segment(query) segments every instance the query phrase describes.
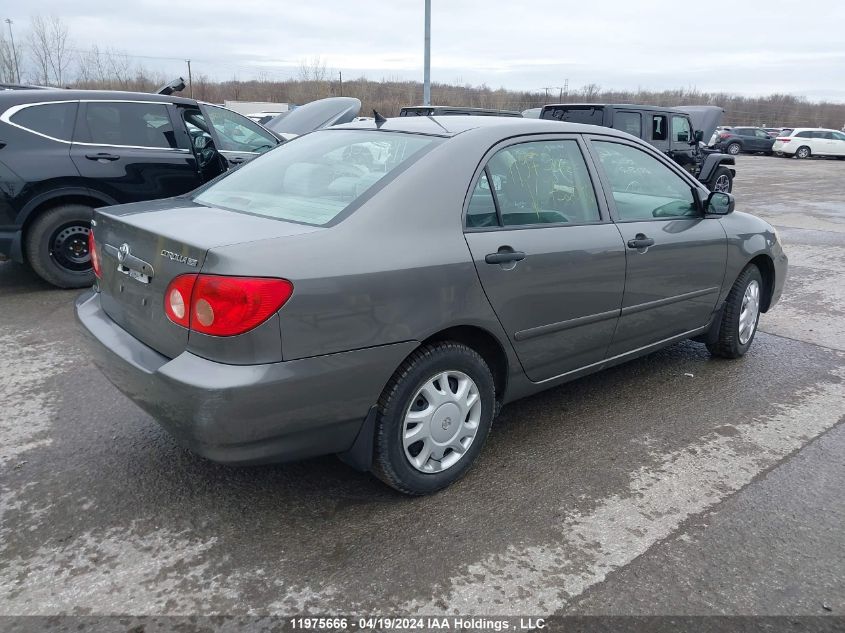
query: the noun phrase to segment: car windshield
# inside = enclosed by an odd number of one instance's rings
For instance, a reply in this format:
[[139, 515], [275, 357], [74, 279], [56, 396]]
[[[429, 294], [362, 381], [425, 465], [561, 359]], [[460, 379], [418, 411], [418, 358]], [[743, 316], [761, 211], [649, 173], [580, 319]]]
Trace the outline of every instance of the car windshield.
[[315, 225], [326, 225], [378, 183], [385, 184], [398, 167], [408, 165], [441, 139], [427, 136], [364, 130], [328, 130], [304, 135], [252, 161], [211, 185], [194, 197], [194, 201], [201, 204], [283, 220]]

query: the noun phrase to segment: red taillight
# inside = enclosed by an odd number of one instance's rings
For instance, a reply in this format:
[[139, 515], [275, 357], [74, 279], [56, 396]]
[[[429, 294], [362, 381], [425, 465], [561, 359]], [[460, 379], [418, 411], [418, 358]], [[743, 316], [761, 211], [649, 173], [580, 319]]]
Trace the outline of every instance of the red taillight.
[[165, 312], [171, 321], [197, 332], [217, 336], [231, 336], [241, 334], [258, 326], [279, 310], [290, 297], [293, 291], [293, 284], [285, 279], [240, 277], [189, 274], [176, 277], [168, 286], [165, 297]]
[[101, 269], [99, 256], [96, 247], [94, 231], [93, 228], [89, 230], [88, 241], [88, 245], [89, 255], [94, 274], [99, 280], [101, 277]]
[[721, 132], [719, 135], [720, 140], [721, 139], [725, 139], [732, 135], [731, 134], [727, 132]]
[[165, 312], [168, 318], [175, 323], [184, 327], [188, 328], [190, 324], [191, 302], [191, 298], [196, 279], [199, 276], [195, 274], [187, 274], [178, 276], [171, 281], [166, 290], [164, 301], [164, 306]]
[[781, 142], [782, 143], [787, 143], [791, 141], [793, 139], [786, 137], [778, 137], [774, 140]]

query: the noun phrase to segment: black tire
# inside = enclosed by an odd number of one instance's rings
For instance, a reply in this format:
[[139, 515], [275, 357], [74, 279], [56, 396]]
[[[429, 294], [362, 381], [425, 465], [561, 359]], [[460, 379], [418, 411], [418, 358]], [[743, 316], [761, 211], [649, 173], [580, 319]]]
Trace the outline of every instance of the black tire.
[[714, 356], [733, 359], [741, 357], [748, 351], [756, 335], [760, 312], [758, 311], [751, 336], [745, 343], [740, 343], [740, 316], [743, 304], [743, 300], [746, 290], [754, 280], [758, 284], [761, 298], [764, 287], [761, 273], [755, 264], [749, 264], [740, 274], [734, 283], [724, 305], [721, 320], [717, 342], [707, 344], [708, 351]]
[[[733, 179], [731, 172], [727, 167], [719, 166], [713, 173], [707, 185], [710, 191], [721, 191], [729, 194], [732, 191]], [[724, 182], [727, 178], [727, 189], [720, 188]]]
[[41, 213], [27, 230], [25, 237], [25, 249], [27, 261], [31, 267], [42, 279], [60, 288], [78, 288], [92, 285], [95, 279], [88, 252], [88, 234], [93, 213], [93, 208], [79, 204], [65, 204], [47, 210]]
[[795, 151], [794, 157], [798, 159], [805, 159], [811, 157], [811, 149], [807, 146], [801, 146]]
[[[426, 495], [447, 487], [462, 477], [470, 467], [482, 449], [490, 429], [496, 407], [494, 382], [490, 369], [479, 354], [463, 344], [448, 341], [422, 346], [406, 359], [387, 384], [379, 400], [374, 453], [373, 473], [385, 483], [404, 494], [413, 495]], [[476, 434], [466, 451], [453, 466], [436, 473], [423, 473], [410, 463], [403, 444], [405, 415], [413, 404], [412, 400], [425, 383], [442, 371], [459, 371], [470, 377], [477, 386], [481, 404], [481, 413]]]
[[739, 154], [742, 150], [741, 144], [735, 142], [731, 142], [726, 148], [726, 153], [734, 156]]

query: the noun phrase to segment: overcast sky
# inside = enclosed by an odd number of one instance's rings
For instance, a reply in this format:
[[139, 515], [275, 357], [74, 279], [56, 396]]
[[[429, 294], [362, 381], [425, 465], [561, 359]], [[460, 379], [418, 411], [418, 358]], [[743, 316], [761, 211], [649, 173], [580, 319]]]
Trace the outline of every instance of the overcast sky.
[[[649, 0], [533, 0], [529, 2], [490, 0], [433, 0], [432, 80], [532, 90], [561, 86], [568, 79], [571, 90], [590, 83], [616, 89], [662, 89], [686, 87], [751, 95], [780, 92], [845, 102], [845, 0], [736, 0], [732, 2]], [[190, 3], [167, 0], [27, 0], [0, 0], [3, 18], [11, 17], [19, 38], [27, 31], [30, 13], [53, 14], [66, 21], [75, 48], [112, 46], [138, 56], [192, 58], [194, 71], [216, 78], [253, 78], [263, 71], [267, 77], [292, 78], [301, 59], [318, 57], [347, 77], [422, 79], [424, 0], [202, 0]], [[175, 60], [137, 58], [140, 64], [171, 74], [185, 74], [184, 64]]]

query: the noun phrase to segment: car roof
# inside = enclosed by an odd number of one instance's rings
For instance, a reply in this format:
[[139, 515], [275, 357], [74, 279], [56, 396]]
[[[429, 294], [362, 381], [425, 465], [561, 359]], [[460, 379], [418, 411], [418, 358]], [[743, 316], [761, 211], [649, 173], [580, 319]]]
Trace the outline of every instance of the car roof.
[[18, 90], [0, 91], [0, 104], [5, 106], [29, 103], [56, 101], [94, 100], [126, 100], [149, 101], [190, 105], [196, 104], [196, 100], [170, 95], [160, 95], [151, 93], [119, 91], [83, 90], [49, 89], [45, 90]]
[[551, 120], [501, 116], [447, 116], [401, 117], [390, 118], [379, 124], [374, 121], [358, 121], [332, 127], [326, 130], [353, 129], [369, 129], [450, 137], [479, 128], [501, 128], [503, 132], [514, 135], [545, 133], [563, 133], [598, 134], [632, 138], [629, 134], [607, 127]]
[[811, 128], [805, 127], [797, 127], [795, 128], [783, 128], [786, 129], [790, 129], [794, 132], [807, 131], [813, 131], [834, 132], [840, 132], [842, 131], [830, 128], [821, 128], [815, 127]]

